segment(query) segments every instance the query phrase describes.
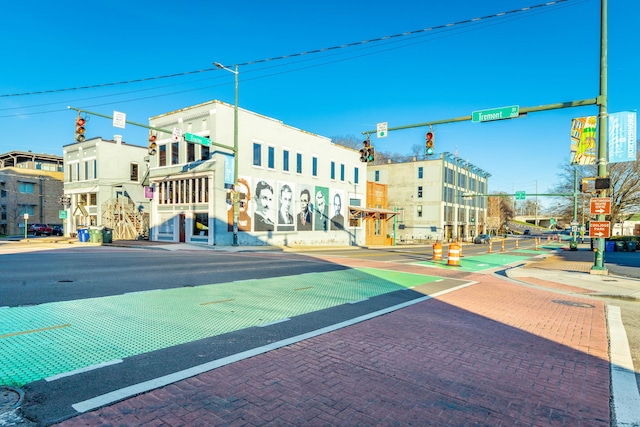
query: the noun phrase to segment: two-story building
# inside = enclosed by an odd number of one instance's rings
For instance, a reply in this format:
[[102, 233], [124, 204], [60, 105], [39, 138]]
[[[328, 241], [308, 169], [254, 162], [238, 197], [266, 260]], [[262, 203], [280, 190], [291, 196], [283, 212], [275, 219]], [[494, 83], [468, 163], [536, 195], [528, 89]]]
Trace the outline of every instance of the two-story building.
[[[242, 109], [238, 110], [237, 138], [238, 158], [238, 185], [233, 193], [235, 176], [233, 152], [234, 140], [234, 106], [218, 101], [212, 101], [150, 118], [150, 127], [164, 131], [151, 131], [156, 137], [157, 150], [150, 158], [149, 186], [153, 196], [150, 239], [158, 241], [200, 243], [210, 245], [232, 245], [234, 237], [233, 223], [234, 195], [239, 198], [238, 230], [235, 234], [239, 245], [266, 245], [289, 246], [314, 245], [351, 245], [364, 243], [361, 221], [348, 221], [349, 205], [362, 206], [366, 196], [365, 167], [355, 150], [334, 144], [327, 138], [289, 126], [281, 121]], [[174, 128], [179, 129], [183, 137], [173, 138]], [[199, 142], [206, 137], [212, 144]]]
[[145, 198], [143, 182], [148, 172], [147, 147], [128, 144], [124, 142], [120, 136], [116, 135], [113, 140], [105, 140], [100, 137], [93, 138], [64, 146], [64, 193], [70, 200], [69, 214], [66, 225], [69, 234], [73, 234], [80, 226], [104, 226], [113, 229], [113, 239], [134, 239], [144, 237], [148, 229], [149, 200]]

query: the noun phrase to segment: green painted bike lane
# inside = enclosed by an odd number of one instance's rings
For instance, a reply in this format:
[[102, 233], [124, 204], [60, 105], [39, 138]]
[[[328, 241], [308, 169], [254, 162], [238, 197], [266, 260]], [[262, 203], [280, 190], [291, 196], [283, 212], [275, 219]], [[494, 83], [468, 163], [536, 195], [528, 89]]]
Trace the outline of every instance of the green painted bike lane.
[[98, 298], [49, 303], [33, 306], [0, 308], [0, 385], [19, 387], [32, 382], [83, 368], [251, 327], [277, 322], [287, 318], [440, 280], [441, 277], [368, 268], [344, 270], [171, 289], [149, 291]]

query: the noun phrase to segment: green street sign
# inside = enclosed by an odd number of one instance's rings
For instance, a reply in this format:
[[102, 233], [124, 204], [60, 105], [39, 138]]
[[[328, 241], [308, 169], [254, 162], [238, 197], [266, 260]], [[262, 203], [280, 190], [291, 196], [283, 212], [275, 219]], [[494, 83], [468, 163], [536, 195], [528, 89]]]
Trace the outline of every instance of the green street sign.
[[195, 134], [189, 133], [185, 133], [185, 141], [200, 144], [204, 146], [210, 146], [212, 141], [208, 138], [200, 136]]
[[483, 122], [515, 118], [519, 117], [519, 105], [509, 106], [477, 111], [472, 112], [472, 122]]
[[67, 211], [65, 210], [59, 210], [59, 219], [67, 219]]
[[517, 191], [515, 194], [515, 199], [518, 200], [525, 200], [526, 196], [525, 191]]

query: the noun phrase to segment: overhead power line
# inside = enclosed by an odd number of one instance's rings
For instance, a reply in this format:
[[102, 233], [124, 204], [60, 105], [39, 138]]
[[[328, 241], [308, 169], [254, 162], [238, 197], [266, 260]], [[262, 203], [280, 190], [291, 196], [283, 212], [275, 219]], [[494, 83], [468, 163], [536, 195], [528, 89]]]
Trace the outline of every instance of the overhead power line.
[[[244, 66], [264, 63], [274, 61], [327, 52], [340, 49], [344, 49], [367, 44], [386, 41], [397, 38], [401, 38], [423, 33], [455, 27], [502, 17], [536, 10], [548, 7], [579, 0], [556, 0], [536, 5], [499, 13], [431, 27], [386, 36], [382, 37], [302, 52], [292, 54], [269, 58], [246, 62], [232, 65]], [[172, 78], [215, 71], [219, 70], [218, 66], [199, 70], [135, 79], [124, 81], [57, 89], [8, 94], [0, 94], [0, 98], [13, 97], [74, 91], [137, 83]]]

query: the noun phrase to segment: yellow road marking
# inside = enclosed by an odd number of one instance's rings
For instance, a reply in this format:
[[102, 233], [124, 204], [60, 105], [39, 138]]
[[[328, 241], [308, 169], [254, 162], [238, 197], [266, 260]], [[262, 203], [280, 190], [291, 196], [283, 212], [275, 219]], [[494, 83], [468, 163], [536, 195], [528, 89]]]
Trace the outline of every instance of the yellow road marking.
[[71, 326], [71, 324], [62, 324], [64, 325], [60, 325], [43, 328], [31, 330], [12, 333], [1, 335], [0, 334], [0, 339], [26, 334], [41, 332], [56, 329], [67, 327]]

